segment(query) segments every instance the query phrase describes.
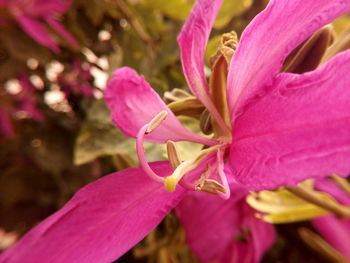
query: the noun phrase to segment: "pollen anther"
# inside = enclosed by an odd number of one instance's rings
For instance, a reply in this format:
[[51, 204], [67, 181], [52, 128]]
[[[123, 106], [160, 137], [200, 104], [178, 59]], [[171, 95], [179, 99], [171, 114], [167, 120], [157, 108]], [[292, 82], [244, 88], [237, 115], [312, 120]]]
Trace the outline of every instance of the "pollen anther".
[[167, 117], [168, 113], [168, 112], [164, 110], [160, 112], [148, 123], [148, 126], [145, 132], [146, 134], [150, 133], [156, 129], [164, 120]]
[[168, 142], [167, 140], [167, 150], [168, 158], [173, 169], [176, 169], [181, 163], [182, 162], [178, 151], [176, 146], [175, 142], [169, 140]]
[[196, 185], [196, 190], [199, 191], [209, 193], [214, 195], [218, 195], [218, 192], [226, 193], [226, 190], [224, 186], [215, 180], [211, 179], [205, 179]]

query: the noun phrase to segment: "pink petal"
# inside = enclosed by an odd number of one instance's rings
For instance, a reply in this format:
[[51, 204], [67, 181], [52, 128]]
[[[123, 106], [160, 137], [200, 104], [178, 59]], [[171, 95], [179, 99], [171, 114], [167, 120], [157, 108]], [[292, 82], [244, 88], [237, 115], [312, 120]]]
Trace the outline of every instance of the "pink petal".
[[343, 254], [346, 258], [350, 260], [350, 219], [340, 219], [333, 215], [329, 215], [323, 217], [317, 218], [312, 221], [312, 223], [314, 226], [324, 237], [333, 247]]
[[69, 44], [73, 47], [77, 49], [79, 48], [79, 44], [78, 43], [70, 32], [68, 32], [62, 24], [54, 18], [50, 17], [46, 17], [45, 19], [48, 24], [58, 33], [65, 39], [66, 39]]
[[195, 5], [181, 31], [178, 37], [178, 41], [181, 51], [181, 56], [183, 68], [186, 77], [190, 88], [193, 94], [196, 95], [199, 100], [203, 102], [208, 100], [209, 94], [207, 83], [204, 71], [204, 58], [205, 50], [212, 27], [216, 16], [222, 4], [222, 0], [197, 0]]
[[329, 194], [333, 197], [339, 202], [345, 205], [350, 206], [350, 196], [348, 195], [341, 189], [339, 187], [334, 181], [329, 179], [330, 178], [323, 178], [315, 181], [315, 187], [319, 190], [325, 192]]
[[35, 94], [35, 87], [31, 81], [30, 80], [28, 75], [26, 74], [22, 74], [18, 79], [22, 89], [18, 96], [17, 101], [18, 99], [18, 104], [16, 110], [17, 111], [24, 111], [30, 114], [30, 116], [34, 119], [38, 121], [42, 121], [44, 120], [44, 116], [40, 110], [38, 109]]
[[[172, 194], [164, 191], [163, 186], [152, 181], [138, 168], [131, 168], [103, 177], [83, 188], [60, 210], [35, 227], [10, 249], [0, 255], [0, 263], [7, 263], [24, 262], [28, 263], [47, 262], [53, 263], [58, 262], [111, 262], [119, 257], [137, 243], [148, 233], [156, 227], [162, 219], [179, 201], [183, 196], [184, 191], [180, 189]], [[151, 165], [159, 174], [167, 175], [171, 172], [168, 163], [162, 162]]]
[[262, 189], [274, 188], [281, 185], [291, 185], [310, 177], [323, 177], [335, 173], [346, 176], [350, 171], [350, 91], [349, 87], [350, 79], [350, 50], [340, 54], [317, 70], [303, 75], [299, 75], [287, 73], [281, 73], [277, 78], [270, 91], [246, 107], [244, 112], [237, 119], [235, 125], [233, 143], [231, 147], [230, 162], [233, 173], [241, 183], [245, 184], [248, 188], [257, 190]]
[[212, 196], [208, 194], [189, 192], [187, 196], [180, 203], [176, 209], [178, 217], [185, 228], [187, 241], [191, 249], [200, 260], [206, 262], [218, 259], [225, 251], [228, 246], [233, 242], [234, 236], [239, 230], [239, 223], [240, 215], [238, 210], [237, 212], [236, 201], [232, 198], [228, 200], [224, 200], [217, 196]]
[[222, 4], [222, 0], [197, 0], [197, 1], [189, 17], [183, 27], [181, 32], [178, 37], [178, 41], [181, 51], [181, 57], [183, 69], [189, 87], [193, 94], [204, 104], [216, 121], [220, 122], [218, 125], [225, 126], [209, 95], [208, 87], [204, 71], [204, 55], [210, 32], [217, 14]]
[[28, 17], [24, 15], [18, 15], [20, 16], [16, 16], [16, 19], [23, 29], [26, 32], [34, 39], [39, 43], [50, 48], [53, 51], [57, 53], [59, 52], [59, 49], [57, 45], [54, 40], [50, 37], [44, 25], [40, 22], [32, 18]]
[[[236, 238], [242, 228], [249, 227], [253, 232], [253, 237], [252, 242], [248, 242], [248, 246], [251, 247], [252, 257], [258, 259], [272, 243], [275, 236], [273, 227], [255, 218], [254, 214], [250, 208], [245, 204], [245, 197], [248, 192], [236, 184], [232, 184], [232, 176], [229, 175], [227, 169], [226, 172], [231, 180], [231, 198], [228, 200], [224, 200], [217, 196], [195, 192], [188, 192], [188, 194], [180, 203], [176, 209], [177, 214], [186, 231], [186, 237], [191, 249], [201, 261], [205, 262], [221, 260], [221, 262], [231, 262], [223, 259], [233, 259], [232, 249], [240, 245]], [[237, 260], [243, 260], [247, 255], [240, 254]], [[270, 236], [257, 236], [254, 234], [266, 233]], [[264, 227], [267, 228], [266, 232], [259, 230]], [[234, 261], [233, 262], [241, 263], [244, 261]], [[257, 227], [257, 231], [253, 230]]]
[[[348, 259], [350, 260], [350, 219], [340, 219], [333, 215], [328, 215], [312, 220], [312, 223], [316, 229], [320, 232], [329, 243], [340, 252]], [[350, 196], [341, 189], [334, 181], [327, 178], [328, 179], [324, 178], [320, 180], [316, 180], [316, 188], [329, 194], [336, 199], [341, 203], [348, 206], [350, 205]]]
[[231, 111], [232, 120], [238, 113], [241, 106], [247, 103], [251, 99], [260, 94], [272, 84], [277, 73], [280, 72], [283, 62], [290, 52], [314, 32], [337, 17], [349, 11], [350, 7], [350, 1], [336, 0], [331, 1], [327, 0], [295, 0], [291, 1], [287, 0], [271, 0], [267, 8], [257, 16], [254, 19], [245, 30], [242, 35], [239, 45], [231, 61], [228, 79], [228, 101]]
[[67, 11], [71, 4], [71, 0], [33, 0], [29, 1], [25, 0], [9, 0], [7, 4], [12, 11], [16, 14], [20, 13], [25, 14], [33, 18], [38, 18], [36, 19], [42, 18], [46, 16], [56, 16], [63, 13]]
[[46, 0], [33, 0], [35, 6], [34, 10], [31, 10], [31, 12], [36, 12], [37, 16], [44, 16], [49, 15], [62, 14], [66, 12], [69, 8], [71, 5], [72, 0], [63, 0], [65, 1], [59, 0], [61, 1], [53, 0], [50, 1]]
[[229, 248], [219, 262], [226, 263], [228, 262], [233, 263], [256, 263], [261, 262], [261, 260], [266, 251], [272, 246], [276, 239], [276, 232], [273, 225], [256, 218], [255, 214], [256, 212], [244, 202], [241, 207], [240, 212], [241, 217], [240, 228], [240, 232], [249, 231], [248, 233], [246, 232], [246, 237], [245, 241], [236, 240], [231, 244]]
[[148, 123], [160, 112], [164, 110], [168, 112], [168, 116], [155, 131], [144, 137], [150, 141], [164, 143], [168, 140], [178, 141], [185, 140], [206, 144], [213, 144], [213, 140], [197, 135], [184, 128], [182, 124], [177, 120], [175, 116], [156, 93], [145, 80], [132, 69], [127, 67], [124, 67], [117, 70], [113, 73], [113, 78], [108, 83], [105, 93], [105, 99], [107, 104], [111, 110], [111, 117], [115, 124], [127, 135], [131, 137], [135, 137], [142, 126]]

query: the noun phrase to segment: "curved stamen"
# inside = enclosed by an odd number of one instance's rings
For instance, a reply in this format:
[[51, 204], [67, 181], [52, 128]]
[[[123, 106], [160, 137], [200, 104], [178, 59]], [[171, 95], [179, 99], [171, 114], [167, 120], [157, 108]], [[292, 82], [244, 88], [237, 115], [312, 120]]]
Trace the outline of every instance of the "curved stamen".
[[[149, 126], [149, 124], [145, 124], [139, 131], [137, 135], [136, 142], [136, 147], [137, 153], [139, 160], [139, 162], [141, 166], [147, 175], [153, 180], [161, 184], [165, 184], [165, 178], [162, 177], [156, 174], [149, 165], [144, 154], [145, 150], [144, 149], [143, 142], [145, 133], [146, 134], [148, 134], [147, 130]], [[186, 189], [190, 190], [194, 190], [195, 186], [183, 180], [179, 180], [181, 182], [177, 181], [176, 184], [178, 183], [183, 187]], [[170, 177], [165, 177], [168, 178]]]
[[163, 184], [164, 182], [164, 178], [157, 175], [152, 169], [149, 165], [144, 154], [145, 151], [144, 148], [143, 144], [144, 138], [145, 135], [149, 125], [147, 124], [140, 129], [137, 135], [136, 142], [136, 149], [140, 165], [148, 176], [153, 180], [159, 183]]
[[145, 134], [148, 134], [155, 130], [162, 122], [166, 117], [167, 117], [168, 113], [167, 111], [162, 111], [156, 115], [149, 123], [143, 126], [142, 126], [137, 135], [136, 142], [136, 149], [140, 164], [143, 169], [148, 176], [153, 180], [159, 183], [163, 184], [164, 182], [164, 178], [157, 175], [151, 168], [148, 163], [144, 154], [145, 150], [144, 149], [143, 143]]
[[220, 148], [217, 152], [217, 164], [218, 162], [217, 170], [218, 174], [225, 189], [225, 193], [218, 191], [217, 192], [220, 197], [226, 200], [230, 198], [230, 188], [228, 183], [227, 178], [224, 171], [224, 167], [223, 156], [224, 154], [222, 150]]

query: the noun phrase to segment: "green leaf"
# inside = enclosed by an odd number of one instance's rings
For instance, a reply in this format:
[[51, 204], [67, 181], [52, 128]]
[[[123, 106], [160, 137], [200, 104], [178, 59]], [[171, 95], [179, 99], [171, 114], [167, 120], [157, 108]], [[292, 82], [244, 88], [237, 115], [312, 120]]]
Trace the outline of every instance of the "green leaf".
[[160, 12], [169, 17], [178, 20], [184, 21], [187, 17], [191, 9], [194, 2], [195, 1], [187, 0], [173, 0], [169, 1], [159, 0], [145, 0], [140, 3], [150, 8], [159, 10]]
[[112, 155], [121, 152], [127, 152], [133, 148], [133, 141], [126, 137], [117, 129], [115, 127], [110, 120], [109, 111], [102, 100], [98, 101], [95, 101], [87, 113], [87, 119], [82, 126], [76, 141], [74, 153], [74, 163], [77, 165], [87, 163], [101, 156], [108, 155]]
[[231, 0], [229, 1], [224, 1], [222, 7], [219, 12], [218, 16], [215, 22], [214, 26], [216, 29], [220, 29], [224, 27], [230, 22], [232, 18], [238, 16], [249, 8], [250, 8], [253, 2], [252, 0]]
[[[113, 124], [110, 119], [110, 113], [103, 100], [98, 100], [93, 103], [91, 108], [89, 109], [86, 122], [84, 123], [76, 140], [74, 155], [74, 163], [77, 165], [85, 164], [101, 156], [116, 155], [129, 156], [134, 163], [134, 167], [138, 162], [135, 146], [135, 139], [127, 137], [118, 129]], [[146, 154], [149, 161], [154, 161], [164, 159], [164, 150], [165, 148], [157, 144], [145, 143]]]
[[209, 61], [210, 57], [214, 55], [216, 52], [219, 46], [220, 41], [221, 37], [221, 35], [217, 35], [209, 39], [206, 49], [205, 57], [205, 61], [208, 66], [209, 65]]

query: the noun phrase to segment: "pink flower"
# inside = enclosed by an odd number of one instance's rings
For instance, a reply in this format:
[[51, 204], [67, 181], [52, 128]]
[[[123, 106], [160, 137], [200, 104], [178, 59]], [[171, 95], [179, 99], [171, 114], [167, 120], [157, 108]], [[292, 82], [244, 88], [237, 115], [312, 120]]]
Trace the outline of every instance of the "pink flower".
[[[258, 262], [261, 256], [274, 240], [274, 231], [271, 225], [262, 222], [253, 217], [253, 212], [244, 202], [246, 191], [242, 185], [249, 189], [269, 189], [282, 185], [292, 185], [309, 177], [322, 177], [334, 172], [345, 175], [350, 169], [350, 116], [347, 108], [350, 103], [349, 75], [350, 51], [342, 52], [315, 71], [300, 75], [280, 72], [283, 61], [290, 52], [316, 30], [350, 9], [350, 1], [271, 0], [267, 8], [254, 19], [244, 32], [238, 47], [230, 63], [226, 86], [216, 86], [214, 91], [210, 92], [204, 73], [204, 51], [214, 19], [222, 1], [198, 0], [179, 37], [183, 67], [191, 91], [206, 108], [214, 122], [215, 138], [208, 138], [193, 133], [183, 127], [172, 112], [144, 79], [131, 69], [123, 68], [116, 71], [106, 90], [105, 98], [112, 111], [113, 120], [125, 134], [137, 138], [137, 148], [142, 168], [128, 169], [102, 178], [80, 190], [64, 207], [34, 228], [13, 247], [0, 256], [0, 262], [56, 262], [110, 262], [123, 254], [154, 228], [170, 210], [177, 206], [176, 210], [186, 230], [189, 245], [202, 261], [217, 260], [223, 262]], [[166, 161], [147, 164], [143, 150], [143, 140], [168, 144], [172, 169]], [[185, 140], [203, 144], [208, 147], [191, 160], [179, 161], [173, 144], [173, 142]], [[227, 91], [228, 107], [213, 100], [216, 94]], [[163, 189], [163, 183], [168, 190], [175, 192], [169, 193]], [[237, 241], [243, 237], [247, 244]], [[204, 194], [200, 192], [208, 192], [215, 195]]]
[[28, 74], [23, 74], [18, 77], [18, 81], [21, 88], [19, 93], [15, 94], [9, 94], [5, 92], [2, 94], [4, 98], [0, 110], [0, 134], [5, 138], [13, 137], [15, 135], [15, 131], [13, 127], [11, 119], [15, 117], [15, 115], [20, 116], [23, 118], [31, 118], [37, 121], [43, 121], [44, 117], [41, 111], [37, 108], [37, 104], [35, 91], [35, 87], [29, 78]]
[[[185, 179], [186, 173], [202, 162], [192, 160], [183, 162], [172, 175], [164, 179], [159, 177], [149, 169], [143, 153], [142, 140], [160, 143], [171, 141], [190, 141], [203, 144], [208, 147], [205, 153], [201, 153], [210, 167], [224, 168], [223, 161], [227, 156], [229, 166], [236, 180], [251, 190], [271, 189], [284, 185], [292, 185], [305, 179], [322, 177], [335, 173], [345, 176], [350, 172], [350, 92], [349, 85], [350, 51], [342, 52], [315, 70], [304, 74], [297, 74], [280, 72], [284, 61], [291, 51], [318, 29], [350, 9], [350, 1], [308, 1], [304, 2], [278, 0], [270, 2], [267, 8], [256, 17], [245, 30], [229, 65], [227, 83], [223, 88], [227, 93], [227, 109], [224, 101], [216, 102], [216, 96], [222, 89], [222, 85], [214, 85], [214, 91], [210, 92], [204, 73], [204, 52], [214, 18], [222, 1], [202, 1], [197, 2], [178, 39], [180, 45], [183, 68], [189, 87], [198, 100], [205, 106], [214, 121], [216, 128], [213, 139], [197, 135], [185, 129], [179, 122], [171, 111], [143, 78], [130, 68], [122, 68], [115, 71], [106, 91], [105, 98], [112, 111], [112, 119], [125, 134], [137, 138], [137, 145], [140, 162], [147, 174], [156, 181], [163, 183], [170, 191], [179, 183], [192, 191], [197, 186]], [[157, 118], [166, 118], [150, 133], [144, 134], [150, 122], [159, 112]], [[216, 181], [221, 183], [226, 188], [225, 194], [229, 195], [225, 177], [218, 171]], [[226, 84], [225, 80], [218, 84]]]
[[74, 59], [72, 63], [72, 69], [68, 70], [67, 72], [63, 72], [57, 76], [57, 81], [67, 97], [69, 97], [73, 94], [78, 94], [91, 97], [93, 94], [94, 87], [91, 83], [93, 79], [93, 75], [91, 73], [91, 65], [89, 64], [85, 65], [81, 63], [79, 59]]
[[37, 121], [41, 121], [45, 120], [43, 115], [37, 107], [37, 104], [35, 91], [35, 87], [29, 78], [30, 77], [26, 74], [22, 74], [18, 79], [22, 89], [21, 89], [20, 93], [16, 95], [17, 106], [18, 107], [13, 110], [16, 112], [24, 112], [30, 116], [28, 117], [30, 117]]
[[0, 2], [0, 6], [6, 7], [11, 14], [21, 26], [23, 30], [39, 43], [48, 47], [55, 52], [59, 52], [59, 48], [55, 40], [50, 35], [46, 28], [45, 22], [48, 25], [69, 42], [74, 48], [78, 48], [78, 43], [70, 33], [68, 32], [57, 18], [57, 15], [60, 15], [67, 11], [70, 5], [70, 0], [3, 0]]
[[[176, 213], [185, 229], [187, 242], [195, 255], [203, 262], [207, 262], [212, 261], [225, 263], [229, 262], [234, 263], [252, 263], [259, 262], [264, 254], [272, 245], [277, 237], [273, 225], [264, 222], [255, 216], [256, 211], [247, 204], [245, 198], [249, 192], [234, 182], [230, 182], [233, 193], [230, 199], [226, 200], [221, 199], [213, 195], [204, 195], [198, 192], [189, 192], [176, 208]], [[228, 169], [226, 173], [231, 173]]]

